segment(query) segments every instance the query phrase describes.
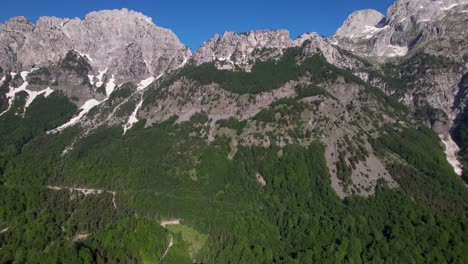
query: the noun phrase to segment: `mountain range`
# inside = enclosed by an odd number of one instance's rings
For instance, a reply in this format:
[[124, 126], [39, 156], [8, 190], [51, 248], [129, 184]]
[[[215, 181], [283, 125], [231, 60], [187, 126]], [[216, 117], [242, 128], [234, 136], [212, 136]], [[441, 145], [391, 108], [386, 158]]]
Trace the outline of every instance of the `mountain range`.
[[125, 9], [91, 12], [83, 20], [42, 17], [34, 24], [23, 17], [14, 17], [0, 25], [0, 257], [2, 263], [106, 262], [117, 263], [163, 262], [176, 263], [206, 263], [413, 262], [462, 263], [468, 261], [467, 249], [468, 169], [468, 1], [397, 0], [385, 15], [373, 9], [353, 12], [332, 37], [325, 37], [315, 33], [304, 33], [293, 40], [287, 30], [257, 30], [243, 33], [229, 32], [212, 37], [193, 53], [171, 30], [159, 27], [143, 14]]

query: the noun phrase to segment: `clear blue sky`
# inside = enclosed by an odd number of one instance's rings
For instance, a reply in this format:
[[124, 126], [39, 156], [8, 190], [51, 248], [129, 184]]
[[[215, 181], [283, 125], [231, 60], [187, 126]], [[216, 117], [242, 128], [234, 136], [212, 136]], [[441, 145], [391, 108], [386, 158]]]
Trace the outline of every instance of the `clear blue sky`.
[[84, 18], [85, 14], [97, 10], [126, 8], [139, 11], [152, 18], [156, 25], [168, 28], [175, 32], [184, 44], [195, 50], [205, 41], [217, 33], [221, 34], [225, 31], [243, 32], [258, 29], [289, 29], [292, 39], [305, 32], [317, 32], [322, 35], [329, 36], [337, 29], [351, 12], [358, 10], [369, 8], [375, 9], [385, 14], [387, 9], [395, 0], [290, 0], [286, 1], [270, 0], [238, 0], [234, 1], [212, 0], [164, 0], [160, 1], [156, 0], [24, 0], [20, 1], [4, 0], [0, 10], [0, 23], [14, 16], [24, 16], [34, 23], [41, 16], [74, 17]]

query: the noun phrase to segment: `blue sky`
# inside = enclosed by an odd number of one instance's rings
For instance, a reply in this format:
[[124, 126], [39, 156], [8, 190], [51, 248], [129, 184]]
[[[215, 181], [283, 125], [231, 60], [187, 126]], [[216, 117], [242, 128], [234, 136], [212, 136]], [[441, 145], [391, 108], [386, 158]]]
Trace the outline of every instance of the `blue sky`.
[[292, 0], [285, 1], [271, 0], [238, 0], [234, 1], [210, 0], [165, 0], [161, 1], [155, 0], [30, 0], [14, 1], [6, 0], [1, 4], [0, 15], [0, 23], [14, 16], [25, 16], [34, 23], [40, 16], [75, 17], [84, 18], [85, 14], [97, 10], [126, 8], [139, 11], [153, 18], [153, 22], [159, 26], [169, 28], [174, 31], [184, 44], [195, 50], [205, 41], [212, 37], [215, 33], [221, 34], [225, 31], [243, 32], [258, 29], [289, 29], [292, 39], [305, 32], [317, 32], [322, 35], [328, 36], [333, 34], [351, 12], [358, 10], [369, 8], [375, 9], [385, 14], [388, 8], [395, 0]]

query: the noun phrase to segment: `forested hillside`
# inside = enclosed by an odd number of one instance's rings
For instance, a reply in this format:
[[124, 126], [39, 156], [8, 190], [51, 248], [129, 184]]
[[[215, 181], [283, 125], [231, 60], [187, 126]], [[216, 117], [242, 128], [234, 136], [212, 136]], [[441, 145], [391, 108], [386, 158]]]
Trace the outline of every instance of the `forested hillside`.
[[[391, 152], [403, 158], [391, 166], [390, 170], [402, 188], [391, 190], [383, 182], [378, 185], [375, 196], [367, 198], [354, 196], [341, 200], [332, 190], [324, 156], [324, 147], [317, 142], [307, 146], [296, 145], [263, 147], [239, 147], [233, 159], [229, 159], [229, 139], [221, 137], [208, 146], [202, 138], [191, 136], [201, 130], [206, 119], [197, 118], [178, 124], [167, 122], [144, 129], [142, 122], [122, 137], [122, 127], [103, 128], [76, 143], [70, 155], [62, 155], [63, 148], [72, 143], [74, 134], [79, 133], [77, 128], [70, 128], [60, 134], [46, 134], [43, 127], [21, 122], [22, 117], [14, 114], [2, 116], [3, 161], [0, 192], [1, 262], [40, 262], [91, 263], [95, 262], [152, 263], [159, 261], [172, 237], [174, 244], [162, 263], [189, 263], [193, 260], [210, 263], [379, 262], [397, 262], [403, 258], [409, 262], [462, 263], [468, 261], [466, 218], [467, 191], [445, 160], [437, 137], [428, 129], [413, 129], [394, 132], [390, 129], [373, 143], [383, 152]], [[85, 187], [110, 191], [85, 195], [77, 191], [53, 189], [49, 186]], [[30, 109], [56, 108], [53, 102], [63, 104], [53, 96], [45, 100], [37, 100]], [[181, 227], [165, 229], [158, 224], [167, 219], [181, 219]], [[258, 184], [257, 175], [261, 175], [267, 185]], [[20, 134], [13, 131], [23, 131], [20, 139], [9, 139]]]

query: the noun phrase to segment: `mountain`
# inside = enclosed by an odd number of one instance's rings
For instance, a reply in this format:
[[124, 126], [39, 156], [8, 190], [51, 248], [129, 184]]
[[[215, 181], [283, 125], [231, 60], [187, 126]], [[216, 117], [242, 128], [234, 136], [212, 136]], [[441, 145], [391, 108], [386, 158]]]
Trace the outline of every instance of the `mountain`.
[[1, 263], [161, 263], [229, 263], [390, 262], [466, 262], [468, 192], [464, 167], [468, 166], [467, 69], [466, 28], [468, 3], [461, 1], [418, 1], [398, 0], [389, 9], [386, 16], [374, 10], [358, 11], [350, 15], [331, 38], [307, 32], [293, 40], [287, 30], [259, 30], [243, 33], [227, 32], [209, 39], [193, 54], [171, 31], [157, 26], [143, 14], [124, 9], [89, 13], [84, 20], [41, 17], [35, 25], [20, 16], [0, 24], [0, 257]]
[[[389, 8], [386, 17], [374, 10], [358, 11], [350, 15], [341, 28], [339, 28], [333, 37], [335, 44], [356, 54], [385, 62], [392, 68], [394, 77], [403, 80], [402, 85], [409, 86], [409, 91], [399, 95], [399, 99], [407, 105], [418, 110], [427, 106], [442, 111], [436, 115], [437, 122], [441, 119], [449, 126], [463, 109], [466, 99], [459, 93], [460, 75], [466, 74], [466, 41], [464, 37], [468, 34], [466, 27], [467, 19], [464, 10], [468, 9], [468, 3], [456, 0], [452, 1], [407, 1], [399, 0]], [[396, 89], [381, 87], [389, 94], [400, 93]], [[434, 129], [441, 133], [448, 128]], [[393, 74], [389, 72], [384, 72], [385, 76]], [[397, 68], [404, 68], [398, 72]], [[441, 114], [446, 116], [440, 118]]]
[[434, 55], [441, 54], [455, 60], [462, 61], [464, 48], [463, 37], [466, 32], [466, 14], [467, 2], [460, 0], [438, 1], [398, 0], [389, 8], [386, 16], [374, 10], [364, 10], [355, 12], [349, 16], [333, 37], [336, 44], [362, 56], [384, 60], [388, 58], [400, 57], [405, 55], [409, 52], [414, 53], [421, 49]]
[[[333, 37], [334, 44], [368, 60], [378, 61], [379, 71], [369, 74], [367, 81], [378, 87], [388, 95], [395, 98], [410, 108], [422, 122], [439, 134], [443, 141], [452, 146], [446, 149], [459, 149], [451, 141], [449, 133], [457, 133], [452, 130], [459, 126], [459, 121], [465, 110], [466, 104], [466, 85], [464, 81], [467, 71], [467, 51], [466, 36], [468, 32], [466, 26], [468, 19], [465, 15], [468, 9], [468, 3], [464, 1], [410, 1], [398, 0], [388, 10], [386, 17], [374, 10], [368, 10], [358, 11], [350, 15], [341, 28], [338, 29]], [[452, 159], [452, 164], [457, 164], [457, 161]]]
[[17, 71], [29, 70], [38, 65], [48, 65], [57, 62], [64, 57], [68, 51], [73, 50], [80, 54], [87, 59], [91, 67], [90, 74], [96, 75], [101, 71], [105, 71], [108, 76], [114, 75], [119, 82], [139, 79], [153, 75], [157, 76], [171, 71], [181, 66], [191, 55], [191, 51], [183, 45], [172, 31], [155, 26], [150, 18], [145, 16], [140, 13], [124, 9], [120, 10], [93, 12], [87, 15], [83, 21], [79, 19], [63, 19], [52, 17], [40, 17], [35, 25], [31, 24], [25, 17], [14, 18], [2, 24], [1, 32], [2, 42], [2, 60], [0, 64], [3, 68]]

